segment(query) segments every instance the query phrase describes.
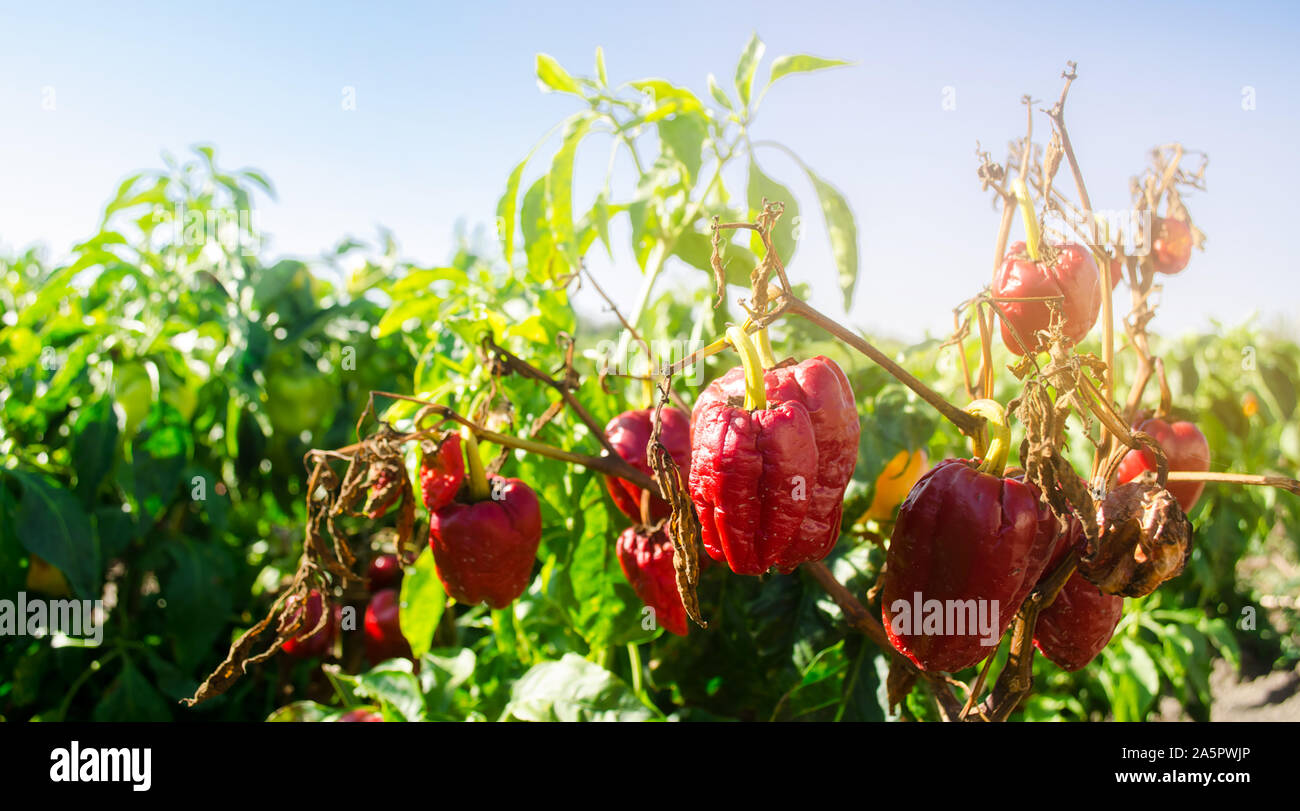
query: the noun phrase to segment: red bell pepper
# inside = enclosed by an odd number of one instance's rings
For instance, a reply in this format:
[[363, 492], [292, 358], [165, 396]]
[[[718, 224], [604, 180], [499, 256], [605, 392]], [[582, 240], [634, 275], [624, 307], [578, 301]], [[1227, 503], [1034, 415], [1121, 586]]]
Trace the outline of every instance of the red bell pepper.
[[[1149, 419], [1136, 424], [1135, 429], [1151, 435], [1164, 450], [1170, 471], [1206, 472], [1210, 467], [1210, 454], [1208, 442], [1203, 433], [1192, 423], [1185, 421], [1170, 423], [1160, 419]], [[1156, 458], [1149, 449], [1144, 448], [1140, 450], [1130, 450], [1119, 464], [1118, 477], [1120, 483], [1127, 483], [1147, 471], [1157, 471]], [[1168, 491], [1176, 498], [1185, 513], [1189, 513], [1202, 494], [1205, 486], [1205, 482], [1174, 482], [1167, 486]]]
[[656, 623], [676, 635], [684, 636], [688, 634], [687, 615], [676, 585], [676, 578], [673, 562], [673, 543], [663, 529], [650, 533], [641, 527], [628, 527], [617, 539], [616, 548], [621, 568], [639, 598], [654, 611]]
[[[652, 475], [647, 455], [647, 446], [653, 433], [654, 409], [648, 408], [623, 412], [610, 421], [605, 429], [606, 436], [620, 457], [645, 474]], [[690, 419], [679, 409], [665, 407], [662, 411], [661, 441], [684, 475], [688, 473], [690, 461]], [[623, 479], [607, 475], [606, 480], [610, 494], [619, 510], [633, 521], [641, 521], [640, 503], [642, 496], [641, 488]], [[651, 497], [648, 519], [652, 523], [667, 516], [670, 510], [666, 501], [656, 494]]]
[[[860, 425], [853, 392], [846, 375], [834, 361], [822, 355], [798, 363], [788, 362], [763, 371], [764, 397], [769, 404], [797, 403], [803, 407], [812, 423], [817, 463], [815, 476], [810, 479], [807, 495], [810, 503], [800, 529], [793, 541], [782, 550], [775, 563], [780, 572], [789, 573], [801, 563], [820, 560], [827, 556], [838, 541], [842, 520], [843, 497], [856, 465], [860, 432]], [[697, 425], [704, 410], [712, 404], [743, 396], [745, 392], [745, 371], [743, 366], [732, 369], [708, 386], [695, 403], [693, 418]]]
[[[337, 633], [338, 619], [337, 613], [332, 612], [323, 625], [314, 633], [308, 633], [320, 623], [324, 606], [323, 598], [319, 590], [313, 589], [309, 592], [306, 602], [305, 611], [297, 637], [286, 640], [281, 647], [284, 652], [296, 658], [314, 658], [323, 656], [329, 652]], [[293, 622], [304, 613], [301, 599], [291, 597], [286, 602], [285, 612]], [[299, 638], [304, 634], [308, 634], [305, 638]]]
[[[1077, 571], [1069, 578], [1053, 602], [1039, 613], [1035, 627], [1034, 645], [1050, 660], [1067, 671], [1077, 671], [1090, 662], [1109, 642], [1123, 613], [1123, 596], [1104, 594]], [[1085, 540], [1080, 522], [1072, 517], [1069, 527], [1058, 540], [1055, 553], [1043, 571], [1042, 578], [1050, 576], [1072, 549], [1081, 549]]]
[[1009, 437], [1001, 407], [990, 401], [976, 401], [968, 410], [988, 418], [996, 433], [983, 462], [948, 458], [922, 476], [901, 506], [888, 549], [886, 568], [882, 576], [882, 618], [888, 635], [895, 648], [924, 670], [953, 672], [974, 664], [989, 655], [1042, 574], [1056, 544], [1058, 523], [1033, 484], [1002, 476]]
[[533, 490], [518, 478], [498, 479], [489, 486], [472, 434], [465, 434], [470, 474], [467, 501], [452, 501], [430, 512], [430, 543], [438, 575], [448, 594], [461, 603], [485, 602], [493, 608], [503, 608], [526, 591], [540, 541], [541, 529], [540, 504]]
[[710, 399], [695, 412], [689, 485], [690, 495], [699, 517], [704, 548], [714, 560], [725, 560], [736, 574], [758, 575], [779, 564], [791, 570], [801, 562], [794, 553], [810, 541], [819, 547], [825, 543], [823, 527], [811, 538], [805, 537], [804, 521], [810, 512], [820, 467], [816, 435], [808, 409], [796, 399], [770, 404], [766, 401], [762, 372], [755, 348], [741, 328], [731, 327], [727, 334], [741, 355], [746, 377], [744, 405], [733, 405], [725, 399]]
[[399, 620], [400, 608], [399, 593], [397, 589], [388, 588], [377, 591], [372, 597], [366, 609], [364, 618], [365, 652], [368, 661], [373, 665], [394, 658], [412, 658], [412, 650], [401, 630]]
[[[992, 293], [995, 298], [1032, 298], [1064, 296], [1061, 306], [1066, 337], [1076, 343], [1085, 337], [1097, 320], [1101, 305], [1100, 275], [1090, 251], [1086, 247], [1071, 243], [1056, 246], [1054, 259], [1050, 262], [1032, 260], [1028, 255], [1024, 241], [1013, 244], [994, 276]], [[1015, 355], [1023, 355], [1024, 351], [1015, 336], [1017, 332], [1030, 351], [1035, 350], [1039, 338], [1036, 333], [1049, 328], [1051, 312], [1048, 304], [1042, 301], [996, 302], [1004, 316], [999, 320], [1002, 339], [1007, 349]]]

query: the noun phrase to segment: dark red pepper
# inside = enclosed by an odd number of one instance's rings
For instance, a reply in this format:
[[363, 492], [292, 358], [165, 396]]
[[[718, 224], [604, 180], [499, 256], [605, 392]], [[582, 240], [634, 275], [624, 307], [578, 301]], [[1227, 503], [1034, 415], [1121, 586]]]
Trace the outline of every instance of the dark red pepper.
[[396, 555], [385, 554], [377, 556], [371, 560], [367, 571], [368, 589], [373, 594], [383, 589], [399, 587], [404, 573]]
[[637, 595], [646, 605], [654, 610], [656, 623], [676, 635], [684, 636], [688, 634], [687, 615], [676, 585], [676, 578], [673, 562], [673, 543], [663, 528], [650, 534], [641, 526], [627, 528], [617, 539], [616, 548], [621, 568]]
[[[1184, 421], [1169, 423], [1161, 419], [1152, 418], [1138, 423], [1135, 429], [1151, 435], [1164, 450], [1170, 471], [1206, 472], [1210, 467], [1210, 454], [1208, 441], [1202, 432], [1192, 423]], [[1118, 477], [1120, 483], [1130, 482], [1146, 471], [1157, 471], [1157, 463], [1154, 455], [1149, 449], [1130, 450], [1120, 463]], [[1189, 513], [1202, 494], [1205, 486], [1205, 482], [1172, 482], [1166, 488], [1177, 500], [1185, 513]]]
[[[1123, 596], [1104, 594], [1076, 570], [1067, 581], [1051, 605], [1039, 613], [1035, 627], [1034, 645], [1050, 660], [1067, 671], [1077, 671], [1090, 662], [1109, 642], [1123, 613]], [[1042, 578], [1050, 576], [1073, 548], [1081, 550], [1086, 541], [1079, 521], [1072, 518], [1068, 529], [1058, 540], [1056, 551], [1044, 570]]]
[[989, 406], [1001, 412], [999, 405], [978, 400], [969, 410], [987, 417], [997, 432], [983, 467], [972, 460], [948, 459], [931, 469], [919, 480], [901, 506], [888, 549], [886, 568], [882, 576], [882, 617], [888, 635], [895, 648], [924, 670], [953, 672], [974, 664], [989, 655], [1040, 577], [1056, 545], [1058, 524], [1033, 484], [1001, 476], [1007, 452], [1004, 417], [997, 426]]
[[430, 542], [438, 575], [448, 594], [460, 602], [469, 604], [485, 602], [493, 608], [503, 608], [523, 594], [529, 582], [541, 535], [540, 504], [533, 490], [518, 478], [497, 478], [489, 484], [484, 473], [476, 442], [467, 434], [466, 448], [469, 464], [468, 501], [452, 501], [430, 512]]
[[[606, 436], [620, 457], [645, 474], [652, 475], [646, 452], [647, 446], [653, 431], [654, 409], [648, 408], [623, 412], [610, 421], [605, 429]], [[678, 466], [684, 476], [688, 474], [690, 459], [690, 419], [679, 409], [665, 407], [661, 414], [660, 440]], [[607, 476], [606, 481], [610, 494], [619, 510], [633, 521], [641, 521], [640, 503], [642, 496], [641, 488], [623, 479]], [[648, 519], [652, 523], [667, 516], [670, 510], [668, 504], [659, 495], [651, 495]]]
[[[336, 634], [338, 617], [333, 612], [320, 629], [304, 638], [292, 638], [285, 641], [281, 649], [286, 653], [296, 658], [314, 658], [323, 656], [329, 652]], [[323, 608], [323, 598], [319, 591], [312, 589], [307, 596], [305, 613], [298, 633], [298, 637], [311, 631], [321, 620]], [[304, 613], [300, 600], [295, 594], [286, 601], [285, 611], [291, 622]]]
[[[802, 563], [820, 560], [827, 556], [838, 541], [842, 520], [843, 497], [856, 465], [860, 432], [860, 425], [853, 392], [846, 376], [835, 362], [822, 355], [797, 363], [788, 361], [763, 371], [764, 396], [769, 404], [798, 403], [807, 413], [812, 425], [816, 450], [816, 474], [807, 484], [808, 510], [794, 539], [777, 558], [775, 565], [786, 574]], [[734, 368], [712, 383], [696, 401], [693, 416], [698, 431], [700, 416], [711, 403], [723, 403], [746, 394], [744, 366]]]
[[[1084, 338], [1097, 320], [1101, 305], [1100, 275], [1090, 251], [1085, 247], [1071, 243], [1055, 246], [1052, 262], [1036, 261], [1030, 258], [1024, 242], [1016, 242], [1011, 247], [994, 277], [992, 293], [995, 298], [1031, 298], [1064, 296], [1061, 306], [1066, 337], [1076, 343]], [[1039, 338], [1036, 333], [1049, 328], [1051, 311], [1047, 303], [1040, 301], [996, 303], [1005, 316], [999, 320], [1003, 344], [1015, 355], [1025, 354], [1008, 323], [1012, 324], [1029, 350], [1035, 350]]]
[[399, 622], [400, 606], [399, 593], [395, 588], [381, 589], [373, 595], [366, 609], [364, 620], [364, 644], [366, 656], [372, 665], [394, 658], [412, 658], [412, 652], [409, 643], [402, 633]]
[[[791, 564], [792, 548], [800, 544], [818, 473], [818, 450], [813, 425], [807, 408], [795, 399], [769, 405], [764, 394], [762, 371], [752, 343], [741, 329], [729, 328], [728, 336], [741, 354], [746, 372], [746, 388], [743, 406], [712, 398], [695, 412], [689, 491], [701, 524], [702, 539], [706, 552], [716, 560], [725, 560], [736, 574], [758, 575], [781, 563], [791, 571], [802, 559]], [[819, 533], [813, 540], [820, 545], [825, 540]]]

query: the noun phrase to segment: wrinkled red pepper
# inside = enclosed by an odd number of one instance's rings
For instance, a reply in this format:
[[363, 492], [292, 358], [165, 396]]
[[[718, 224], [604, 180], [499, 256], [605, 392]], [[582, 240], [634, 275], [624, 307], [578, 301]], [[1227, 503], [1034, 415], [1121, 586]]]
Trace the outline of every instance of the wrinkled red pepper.
[[[1085, 337], [1097, 320], [1101, 305], [1100, 275], [1090, 251], [1083, 246], [1072, 243], [1055, 246], [1055, 256], [1052, 262], [1035, 261], [1028, 257], [1024, 241], [1012, 245], [994, 278], [992, 290], [994, 298], [1035, 298], [1063, 296], [1061, 307], [1065, 337], [1076, 343]], [[1042, 301], [997, 302], [1004, 317], [999, 319], [1002, 340], [1007, 349], [1015, 355], [1023, 355], [1024, 351], [1009, 325], [1013, 325], [1028, 349], [1034, 350], [1039, 339], [1036, 332], [1048, 329], [1050, 322], [1050, 306]]]
[[[605, 428], [606, 436], [620, 457], [645, 474], [652, 475], [646, 452], [653, 431], [654, 408], [627, 411], [615, 417]], [[679, 409], [665, 407], [661, 414], [660, 440], [678, 466], [684, 476], [688, 474], [690, 461], [690, 419]], [[641, 488], [623, 479], [607, 475], [606, 480], [609, 492], [619, 510], [633, 521], [641, 521], [640, 503], [642, 496]], [[669, 504], [656, 494], [650, 496], [649, 521], [653, 523], [670, 514]]]
[[[806, 411], [812, 425], [816, 450], [815, 475], [807, 480], [808, 509], [794, 538], [778, 554], [774, 563], [781, 572], [788, 573], [804, 562], [821, 560], [828, 555], [838, 541], [842, 520], [843, 497], [856, 465], [860, 432], [860, 425], [853, 393], [847, 378], [836, 362], [822, 355], [797, 363], [786, 361], [762, 372], [764, 396], [768, 404], [798, 403]], [[697, 432], [704, 409], [745, 395], [745, 371], [743, 366], [732, 369], [708, 386], [696, 401], [693, 416]], [[714, 559], [725, 559], [709, 550]]]
[[[999, 405], [979, 400], [967, 410], [988, 417], [996, 434], [984, 462], [948, 458], [930, 470], [917, 483], [901, 506], [888, 548], [886, 568], [882, 576], [882, 619], [892, 645], [923, 670], [953, 672], [975, 664], [989, 655], [1040, 577], [1056, 545], [1058, 523], [1033, 484], [1002, 476], [1009, 436]], [[982, 617], [988, 628], [979, 627]]]
[[519, 597], [527, 588], [540, 541], [541, 529], [540, 505], [534, 490], [517, 478], [499, 478], [488, 484], [473, 434], [466, 434], [466, 451], [469, 461], [469, 484], [466, 501], [452, 501], [430, 512], [430, 542], [438, 575], [448, 594], [458, 601], [469, 604], [485, 602], [494, 609], [503, 608]]
[[779, 564], [791, 569], [803, 560], [791, 561], [795, 550], [811, 540], [820, 547], [825, 540], [821, 530], [812, 540], [803, 538], [805, 517], [809, 514], [819, 469], [816, 437], [808, 409], [797, 399], [768, 404], [764, 392], [762, 371], [755, 349], [743, 330], [732, 326], [727, 335], [741, 354], [747, 378], [743, 406], [714, 398], [703, 404], [695, 413], [689, 486], [691, 498], [701, 523], [702, 540], [707, 553], [716, 560], [725, 560], [736, 574], [758, 575]]
[[[1069, 578], [1051, 605], [1040, 612], [1035, 626], [1034, 645], [1050, 660], [1067, 671], [1077, 671], [1090, 662], [1109, 642], [1123, 613], [1123, 597], [1103, 593], [1076, 570]], [[1085, 542], [1082, 527], [1078, 520], [1072, 518], [1069, 527], [1058, 540], [1055, 553], [1043, 571], [1042, 578], [1050, 576], [1072, 549], [1081, 549]]]
[[452, 501], [460, 488], [466, 474], [461, 438], [459, 434], [453, 432], [449, 434], [432, 449], [426, 448], [422, 456], [419, 474], [422, 500], [428, 510], [433, 511]]
[[655, 622], [675, 635], [684, 636], [688, 633], [686, 612], [676, 585], [676, 577], [673, 565], [673, 543], [663, 528], [650, 534], [642, 527], [629, 527], [617, 538], [616, 549], [621, 568], [638, 597], [655, 612]]

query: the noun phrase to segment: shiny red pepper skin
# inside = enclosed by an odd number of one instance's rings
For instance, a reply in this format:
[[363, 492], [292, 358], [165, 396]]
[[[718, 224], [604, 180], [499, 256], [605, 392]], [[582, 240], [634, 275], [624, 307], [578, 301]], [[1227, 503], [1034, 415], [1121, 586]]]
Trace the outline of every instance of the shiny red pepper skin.
[[[1134, 428], [1152, 436], [1165, 452], [1170, 471], [1206, 472], [1210, 469], [1210, 454], [1208, 440], [1194, 424], [1184, 421], [1171, 423], [1153, 418], [1138, 423]], [[1131, 481], [1146, 471], [1157, 471], [1156, 458], [1148, 449], [1130, 450], [1122, 460], [1118, 469], [1118, 479], [1121, 484]], [[1185, 513], [1189, 513], [1204, 491], [1205, 482], [1175, 482], [1168, 485], [1167, 489], [1177, 500]]]
[[[285, 641], [281, 648], [286, 653], [296, 658], [314, 658], [326, 655], [332, 646], [337, 631], [338, 617], [332, 614], [320, 629], [304, 639], [293, 638]], [[305, 633], [316, 627], [320, 620], [323, 608], [323, 599], [319, 591], [312, 589], [308, 595], [305, 614], [299, 633]], [[298, 601], [291, 597], [285, 610], [296, 618], [302, 611]]]
[[800, 402], [787, 401], [754, 411], [715, 400], [706, 404], [696, 412], [689, 491], [701, 524], [703, 546], [712, 559], [726, 562], [736, 574], [760, 575], [787, 558], [790, 547], [799, 542], [802, 526], [811, 504], [811, 490], [816, 479], [818, 456], [814, 431], [808, 412]]
[[[1101, 307], [1100, 274], [1090, 253], [1085, 247], [1072, 243], [1055, 246], [1057, 253], [1053, 263], [1035, 262], [1027, 257], [1025, 243], [1017, 242], [1012, 245], [994, 278], [992, 293], [996, 298], [1031, 298], [1063, 295], [1064, 332], [1069, 339], [1076, 343], [1084, 338], [1097, 320]], [[1050, 323], [1050, 310], [1047, 303], [1036, 302], [1001, 302], [997, 304], [1006, 317], [999, 319], [1003, 344], [1015, 355], [1025, 354], [1007, 322], [1013, 324], [1028, 348], [1033, 351], [1037, 331], [1047, 329]]]
[[452, 502], [430, 513], [430, 542], [438, 575], [448, 594], [460, 602], [468, 604], [485, 602], [493, 608], [503, 608], [519, 597], [527, 588], [540, 540], [541, 530], [540, 506], [534, 491], [520, 480], [511, 478], [492, 481], [494, 498], [472, 503]]
[[[610, 421], [605, 429], [606, 436], [620, 457], [645, 474], [652, 475], [646, 452], [647, 446], [653, 431], [654, 409], [640, 409], [623, 412]], [[665, 407], [661, 413], [662, 425], [659, 438], [685, 477], [688, 473], [690, 458], [690, 421], [686, 414], [678, 409]], [[641, 521], [640, 504], [642, 492], [641, 488], [623, 479], [607, 476], [606, 481], [609, 492], [619, 510], [633, 521]], [[651, 495], [649, 521], [654, 522], [667, 516], [670, 511], [667, 502], [657, 495]]]
[[459, 434], [453, 433], [447, 435], [434, 451], [426, 453], [422, 456], [419, 474], [422, 500], [429, 512], [435, 511], [453, 500], [461, 486], [466, 474], [464, 454], [462, 450], [462, 441]]
[[368, 566], [367, 577], [369, 591], [373, 594], [383, 589], [399, 587], [404, 573], [396, 555], [385, 554], [374, 557]]
[[412, 653], [409, 643], [401, 632], [399, 620], [400, 607], [399, 594], [395, 588], [381, 589], [373, 595], [366, 609], [364, 620], [364, 644], [366, 656], [372, 665], [394, 658], [412, 658]]
[[676, 585], [672, 541], [662, 529], [650, 535], [639, 527], [629, 527], [617, 538], [616, 549], [622, 570], [639, 598], [655, 612], [655, 622], [675, 635], [684, 636], [688, 633], [686, 612]]
[[953, 672], [979, 662], [996, 648], [984, 645], [979, 630], [944, 634], [915, 633], [920, 617], [909, 617], [914, 627], [895, 630], [893, 621], [902, 611], [894, 605], [900, 600], [912, 607], [917, 591], [922, 601], [983, 600], [989, 611], [997, 600], [997, 634], [1000, 638], [1039, 578], [1056, 545], [1058, 523], [1032, 484], [979, 472], [970, 460], [948, 459], [931, 469], [919, 480], [901, 506], [888, 549], [882, 589], [882, 618], [892, 645], [923, 670]]
[[[799, 363], [786, 362], [764, 372], [764, 387], [768, 403], [797, 402], [805, 408], [812, 424], [817, 452], [816, 476], [808, 480], [809, 506], [799, 533], [778, 557], [775, 564], [782, 573], [790, 573], [801, 563], [824, 559], [838, 542], [842, 519], [843, 497], [856, 465], [860, 432], [860, 424], [853, 392], [846, 376], [835, 362], [823, 356], [817, 356]], [[742, 367], [735, 367], [709, 385], [696, 401], [692, 418], [697, 424], [702, 409], [710, 403], [727, 401], [728, 397], [743, 397], [745, 381]]]
[[[1035, 626], [1034, 645], [1050, 660], [1067, 671], [1077, 671], [1090, 662], [1109, 642], [1123, 613], [1123, 596], [1105, 594], [1076, 571], [1068, 580], [1052, 604], [1040, 612]], [[1059, 565], [1071, 549], [1081, 547], [1084, 542], [1082, 528], [1077, 519], [1071, 519], [1069, 530], [1058, 539], [1057, 548], [1040, 579], [1047, 578]]]

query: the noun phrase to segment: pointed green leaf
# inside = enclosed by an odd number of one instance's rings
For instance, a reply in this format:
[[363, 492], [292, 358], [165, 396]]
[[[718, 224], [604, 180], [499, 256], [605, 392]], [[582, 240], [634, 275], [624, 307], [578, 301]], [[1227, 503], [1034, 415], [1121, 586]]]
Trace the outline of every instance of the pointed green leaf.
[[764, 44], [754, 32], [747, 44], [737, 65], [735, 77], [735, 84], [743, 109], [747, 109], [750, 102], [753, 80], [758, 64], [765, 49]]
[[536, 57], [536, 74], [544, 91], [548, 88], [556, 91], [579, 94], [579, 86], [569, 73], [553, 57], [543, 53], [538, 53]]
[[[747, 193], [747, 203], [751, 220], [761, 212], [764, 198], [769, 202], [780, 202], [784, 204], [784, 212], [773, 229], [772, 240], [778, 256], [785, 267], [789, 268], [796, 246], [796, 229], [799, 223], [799, 207], [796, 199], [788, 188], [767, 176], [762, 172], [751, 155], [749, 166]], [[750, 247], [761, 251], [761, 241], [754, 231]]]
[[417, 559], [414, 566], [408, 569], [402, 583], [399, 604], [399, 625], [412, 650], [413, 655], [417, 660], [430, 649], [434, 632], [440, 622], [446, 603], [446, 595], [437, 574], [431, 550], [426, 546]]
[[523, 171], [532, 153], [516, 166], [509, 176], [506, 189], [498, 204], [497, 213], [499, 234], [503, 247], [503, 257], [508, 267], [512, 262], [513, 258], [515, 230], [516, 202]]
[[793, 73], [810, 72], [852, 64], [849, 60], [827, 59], [805, 54], [781, 56], [773, 61], [768, 85], [769, 87], [779, 79]]
[[571, 120], [564, 133], [561, 146], [554, 157], [546, 181], [546, 199], [552, 232], [556, 243], [561, 247], [569, 261], [570, 268], [579, 268], [579, 246], [575, 235], [572, 196], [573, 163], [578, 144], [586, 134], [591, 124], [591, 118], [585, 115]]
[[627, 686], [612, 673], [574, 653], [566, 653], [560, 661], [543, 662], [535, 665], [514, 684], [507, 713], [515, 718], [526, 721], [644, 721], [653, 717], [649, 709], [642, 704]]
[[711, 72], [708, 76], [708, 83], [709, 91], [713, 99], [728, 110], [734, 111], [734, 107], [732, 102], [727, 96], [724, 90], [718, 84], [714, 75]]
[[39, 556], [63, 572], [76, 595], [84, 599], [97, 599], [100, 573], [98, 544], [89, 518], [72, 493], [47, 481], [43, 476], [12, 469], [9, 473], [19, 480], [23, 493], [18, 507], [15, 525], [16, 534], [27, 551]]
[[605, 59], [602, 46], [597, 46], [596, 51], [596, 63], [597, 75], [601, 86], [608, 86], [608, 80]]

